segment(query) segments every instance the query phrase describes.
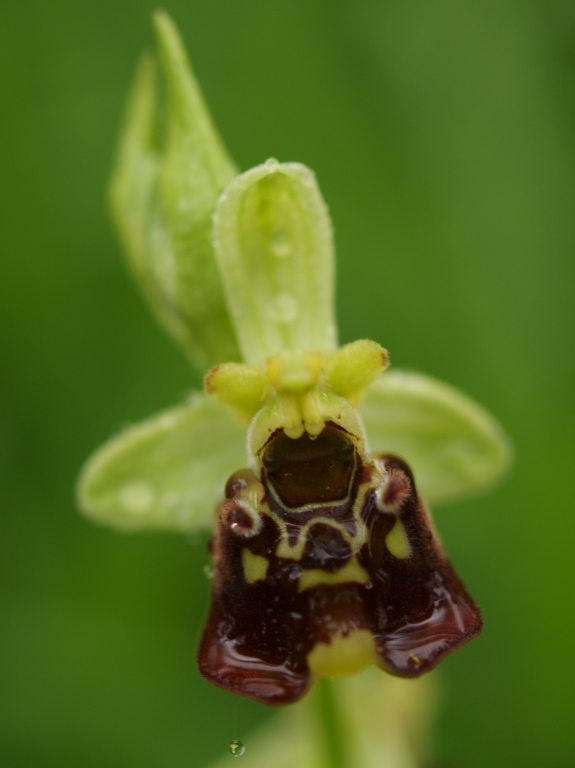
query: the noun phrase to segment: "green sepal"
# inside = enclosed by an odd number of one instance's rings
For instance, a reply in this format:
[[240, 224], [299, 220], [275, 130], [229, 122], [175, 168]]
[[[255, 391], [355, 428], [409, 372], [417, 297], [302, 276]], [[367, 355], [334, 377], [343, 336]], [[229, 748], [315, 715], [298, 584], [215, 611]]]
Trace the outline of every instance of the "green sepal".
[[146, 57], [139, 67], [131, 93], [110, 188], [112, 214], [135, 278], [159, 319], [184, 350], [190, 362], [202, 372], [221, 362], [239, 359], [238, 347], [226, 306], [212, 245], [212, 213], [221, 190], [233, 179], [237, 172], [216, 131], [187, 59], [181, 40], [173, 23], [163, 11], [154, 17], [167, 93], [165, 140], [160, 137], [156, 63], [151, 57]]
[[113, 174], [110, 181], [109, 196], [111, 213], [123, 246], [127, 261], [134, 278], [158, 318], [182, 346], [186, 346], [186, 329], [163, 289], [164, 265], [169, 265], [173, 257], [160, 211], [157, 197], [160, 157], [157, 117], [158, 103], [157, 66], [155, 59], [149, 55], [141, 58], [132, 86], [123, 125]]
[[227, 477], [246, 464], [246, 432], [234, 420], [228, 408], [203, 394], [194, 394], [188, 402], [159, 414], [144, 422], [128, 428], [107, 442], [88, 459], [82, 471], [78, 485], [78, 503], [84, 513], [98, 522], [123, 530], [161, 530], [185, 532], [213, 527], [215, 507], [222, 498]]
[[359, 408], [364, 421], [370, 447], [373, 452], [395, 453], [406, 460], [412, 467], [419, 492], [432, 504], [455, 500], [482, 492], [497, 482], [509, 468], [512, 456], [510, 441], [494, 418], [480, 405], [454, 388], [423, 374], [395, 370], [385, 373], [365, 390], [365, 398]]
[[155, 13], [154, 21], [167, 88], [167, 133], [161, 170], [161, 196], [174, 254], [173, 286], [175, 302], [193, 330], [195, 359], [203, 373], [215, 364], [240, 359], [238, 349], [214, 256], [212, 214], [221, 191], [237, 175], [238, 170], [229, 156], [217, 131], [188, 61], [184, 47], [175, 25], [165, 11]]
[[331, 221], [313, 173], [302, 164], [269, 161], [238, 176], [224, 191], [215, 210], [214, 244], [230, 312], [244, 361], [252, 365], [285, 350], [330, 350], [336, 347], [336, 327], [334, 317], [334, 257]]

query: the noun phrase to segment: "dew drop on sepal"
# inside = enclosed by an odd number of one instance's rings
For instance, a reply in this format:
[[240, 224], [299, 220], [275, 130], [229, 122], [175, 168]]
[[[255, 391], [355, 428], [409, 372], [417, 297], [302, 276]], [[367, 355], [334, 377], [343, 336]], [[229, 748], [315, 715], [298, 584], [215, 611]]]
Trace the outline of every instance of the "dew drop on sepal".
[[242, 741], [236, 739], [236, 740], [231, 741], [228, 747], [230, 754], [236, 757], [243, 755], [245, 751], [245, 747]]
[[270, 247], [270, 251], [275, 258], [280, 259], [286, 259], [290, 257], [293, 251], [293, 247], [291, 242], [287, 233], [279, 231], [277, 232], [271, 237], [269, 247]]
[[270, 308], [270, 319], [274, 322], [281, 324], [291, 324], [298, 318], [300, 311], [299, 304], [296, 298], [292, 294], [285, 292], [277, 293], [272, 302]]

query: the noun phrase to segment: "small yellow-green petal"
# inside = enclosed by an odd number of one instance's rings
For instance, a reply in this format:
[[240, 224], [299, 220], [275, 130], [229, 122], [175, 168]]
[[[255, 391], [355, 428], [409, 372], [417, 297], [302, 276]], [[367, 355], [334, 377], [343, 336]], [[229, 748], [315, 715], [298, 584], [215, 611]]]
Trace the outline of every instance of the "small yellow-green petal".
[[245, 430], [238, 426], [227, 408], [203, 394], [195, 394], [188, 402], [164, 412], [144, 422], [128, 428], [110, 440], [94, 453], [83, 468], [78, 485], [78, 500], [80, 508], [88, 517], [115, 528], [127, 530], [160, 530], [185, 532], [212, 527], [216, 505], [223, 496], [227, 477], [246, 464]]
[[268, 386], [267, 370], [265, 365], [253, 366], [237, 363], [225, 363], [212, 369], [204, 376], [204, 387], [207, 394], [232, 408], [245, 418], [250, 419], [264, 404]]
[[346, 345], [332, 354], [326, 355], [323, 361], [323, 368], [327, 386], [335, 393], [348, 399], [353, 399], [359, 396], [368, 385], [378, 377], [388, 364], [388, 352], [375, 342], [363, 339]]
[[422, 374], [400, 371], [389, 371], [367, 388], [364, 400], [359, 409], [363, 418], [371, 451], [395, 453], [406, 460], [412, 467], [418, 489], [430, 503], [441, 503], [480, 493], [496, 483], [509, 468], [512, 454], [509, 440], [496, 420], [480, 405], [454, 388]]
[[284, 350], [334, 350], [336, 343], [336, 329], [334, 317], [334, 258], [331, 222], [313, 173], [303, 165], [270, 160], [236, 178], [224, 191], [218, 203], [215, 214], [214, 242], [224, 288], [243, 358], [249, 363], [257, 363]]

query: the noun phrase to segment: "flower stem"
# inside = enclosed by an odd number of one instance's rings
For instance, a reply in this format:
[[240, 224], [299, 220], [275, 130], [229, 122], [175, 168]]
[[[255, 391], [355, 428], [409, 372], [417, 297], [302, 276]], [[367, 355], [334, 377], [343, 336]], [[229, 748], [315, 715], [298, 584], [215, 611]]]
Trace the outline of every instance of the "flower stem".
[[344, 734], [345, 730], [334, 693], [333, 682], [327, 679], [320, 679], [316, 686], [316, 705], [325, 744], [325, 768], [345, 768], [349, 764], [347, 760], [347, 746]]

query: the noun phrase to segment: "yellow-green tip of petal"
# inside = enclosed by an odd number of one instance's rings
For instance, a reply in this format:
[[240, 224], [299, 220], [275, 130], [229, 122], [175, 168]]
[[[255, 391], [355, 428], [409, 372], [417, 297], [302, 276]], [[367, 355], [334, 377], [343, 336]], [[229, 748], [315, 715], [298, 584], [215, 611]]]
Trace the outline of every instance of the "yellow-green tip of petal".
[[265, 405], [275, 400], [274, 412], [277, 422], [276, 427], [283, 428], [287, 436], [297, 440], [306, 430], [310, 435], [320, 435], [327, 420], [333, 419], [331, 394], [352, 402], [360, 398], [364, 390], [388, 365], [387, 351], [376, 343], [368, 340], [360, 340], [335, 351], [308, 352], [299, 350], [285, 350], [258, 365], [227, 363], [215, 367], [204, 377], [204, 387], [207, 394], [233, 408], [243, 421], [248, 421]]
[[326, 355], [323, 361], [323, 370], [327, 387], [336, 394], [349, 400], [354, 401], [362, 395], [365, 388], [370, 384], [387, 368], [389, 361], [387, 350], [375, 342], [368, 340], [358, 340]]
[[253, 366], [237, 363], [224, 363], [211, 369], [204, 378], [204, 388], [207, 394], [232, 408], [241, 419], [249, 421], [265, 403], [268, 387], [268, 378], [266, 365]]

